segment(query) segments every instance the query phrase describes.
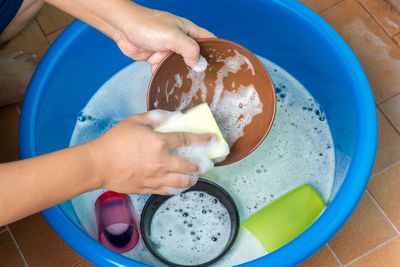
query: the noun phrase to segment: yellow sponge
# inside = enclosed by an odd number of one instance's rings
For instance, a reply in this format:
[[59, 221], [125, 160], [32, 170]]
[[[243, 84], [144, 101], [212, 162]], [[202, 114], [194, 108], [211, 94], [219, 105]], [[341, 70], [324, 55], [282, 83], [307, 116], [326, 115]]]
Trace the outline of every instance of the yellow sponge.
[[227, 143], [224, 139], [220, 130], [217, 124], [207, 103], [203, 103], [190, 109], [182, 115], [168, 121], [164, 124], [154, 130], [161, 132], [183, 132], [206, 133], [214, 133], [218, 138], [218, 142], [211, 145], [207, 152], [210, 159], [215, 159], [222, 158], [226, 157], [229, 153], [229, 147]]

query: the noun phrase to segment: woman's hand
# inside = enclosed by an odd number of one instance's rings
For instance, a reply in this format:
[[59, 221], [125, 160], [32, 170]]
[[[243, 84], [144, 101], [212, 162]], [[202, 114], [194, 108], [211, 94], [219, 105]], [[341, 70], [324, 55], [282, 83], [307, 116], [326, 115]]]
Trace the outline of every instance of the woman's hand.
[[[152, 129], [159, 125], [159, 121], [153, 120], [151, 114], [158, 111], [152, 111], [138, 115], [134, 115], [117, 124], [102, 136], [88, 143], [92, 146], [93, 156], [97, 172], [97, 176], [101, 179], [100, 187], [119, 192], [141, 194], [149, 193], [164, 194], [173, 194], [182, 189], [192, 186], [196, 183], [199, 170], [197, 165], [191, 160], [174, 155], [170, 152], [179, 147], [186, 146], [200, 142], [208, 142], [212, 140], [214, 135], [210, 134], [197, 134], [180, 132], [170, 133], [162, 133], [156, 132]], [[168, 116], [167, 111], [163, 115]]]
[[173, 51], [183, 56], [187, 65], [194, 67], [199, 60], [200, 50], [198, 43], [194, 40], [201, 38], [213, 38], [215, 36], [207, 30], [196, 25], [190, 21], [184, 18], [176, 16], [170, 13], [146, 8], [138, 6], [141, 11], [126, 15], [129, 17], [121, 23], [118, 27], [121, 31], [114, 38], [119, 47], [124, 54], [134, 59], [148, 62], [151, 66], [153, 71], [168, 52]]
[[193, 68], [199, 59], [200, 53], [199, 45], [197, 44], [196, 39], [203, 38], [211, 38], [215, 37], [212, 33], [198, 26], [186, 19], [167, 12], [155, 10], [140, 6], [129, 0], [114, 0], [110, 1], [90, 0], [71, 0], [67, 1], [63, 0], [46, 0], [47, 2], [76, 17], [82, 20], [106, 34], [116, 42], [123, 53], [133, 59], [148, 62], [151, 66], [153, 71], [168, 52], [173, 51], [183, 56], [187, 64]]
[[63, 202], [85, 192], [103, 188], [121, 192], [142, 194], [146, 193], [169, 194], [174, 194], [185, 188], [192, 186], [197, 180], [190, 176], [199, 172], [196, 164], [187, 159], [181, 158], [170, 153], [175, 148], [198, 142], [208, 142], [213, 138], [213, 134], [167, 133], [159, 133], [152, 130], [153, 127], [157, 127], [159, 123], [150, 118], [152, 111], [138, 115], [134, 115], [116, 125], [102, 136], [87, 143], [28, 159], [7, 163], [0, 164], [0, 226], [22, 218], [33, 213]]

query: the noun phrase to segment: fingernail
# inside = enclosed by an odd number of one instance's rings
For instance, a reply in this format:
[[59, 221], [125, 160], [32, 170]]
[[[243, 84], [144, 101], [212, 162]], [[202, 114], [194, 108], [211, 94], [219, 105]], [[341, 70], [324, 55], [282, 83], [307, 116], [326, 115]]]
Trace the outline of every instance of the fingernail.
[[183, 188], [176, 188], [167, 186], [163, 187], [167, 190], [170, 195], [176, 195], [181, 193], [185, 190], [186, 190], [185, 188], [181, 189]]
[[188, 176], [190, 177], [190, 179], [193, 184], [193, 185], [197, 183], [198, 179], [198, 175], [192, 174]]
[[192, 70], [196, 72], [204, 72], [206, 69], [208, 65], [208, 64], [205, 58], [200, 55], [200, 57], [198, 61], [195, 66], [192, 67]]

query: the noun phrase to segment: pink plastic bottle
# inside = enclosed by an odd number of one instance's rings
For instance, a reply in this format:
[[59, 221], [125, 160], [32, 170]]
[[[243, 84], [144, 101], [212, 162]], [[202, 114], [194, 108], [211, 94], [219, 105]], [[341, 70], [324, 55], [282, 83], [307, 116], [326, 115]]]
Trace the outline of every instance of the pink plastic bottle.
[[139, 239], [139, 232], [135, 218], [135, 214], [133, 206], [128, 195], [114, 192], [112, 191], [107, 191], [98, 197], [95, 203], [95, 210], [97, 225], [99, 242], [109, 248], [119, 253], [124, 253], [134, 248]]

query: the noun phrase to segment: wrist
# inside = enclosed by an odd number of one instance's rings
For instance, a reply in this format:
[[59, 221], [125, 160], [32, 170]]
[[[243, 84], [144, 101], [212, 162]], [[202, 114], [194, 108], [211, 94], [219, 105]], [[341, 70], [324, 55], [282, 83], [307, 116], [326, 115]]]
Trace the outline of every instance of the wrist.
[[[114, 11], [109, 13], [107, 17], [107, 23], [113, 27], [114, 31], [113, 36], [109, 36], [117, 43], [123, 36], [128, 39], [133, 38], [143, 38], [146, 34], [148, 30], [148, 26], [155, 20], [158, 15], [158, 11], [148, 8], [139, 5], [129, 0], [120, 0], [118, 4], [113, 5]], [[128, 33], [131, 36], [127, 36]]]
[[129, 0], [119, 0], [117, 1], [106, 1], [105, 5], [101, 10], [100, 8], [98, 16], [103, 19], [104, 23], [108, 25], [109, 28], [112, 28], [112, 33], [106, 34], [115, 41], [117, 42], [123, 33], [127, 32], [126, 27], [131, 27], [137, 28], [140, 18], [148, 9], [136, 4]]
[[85, 166], [87, 175], [85, 176], [87, 177], [86, 181], [88, 182], [87, 187], [85, 191], [90, 191], [99, 189], [104, 188], [106, 175], [105, 172], [105, 161], [102, 157], [97, 144], [94, 140], [88, 142], [76, 147], [81, 151], [77, 152], [81, 155], [83, 165]]
[[129, 0], [118, 0], [108, 1], [88, 0], [82, 1], [74, 0], [70, 1], [60, 0], [45, 0], [50, 4], [66, 12], [83, 21], [102, 32], [114, 40], [116, 35], [118, 35], [118, 30], [116, 26], [118, 21], [118, 14], [124, 13]]

